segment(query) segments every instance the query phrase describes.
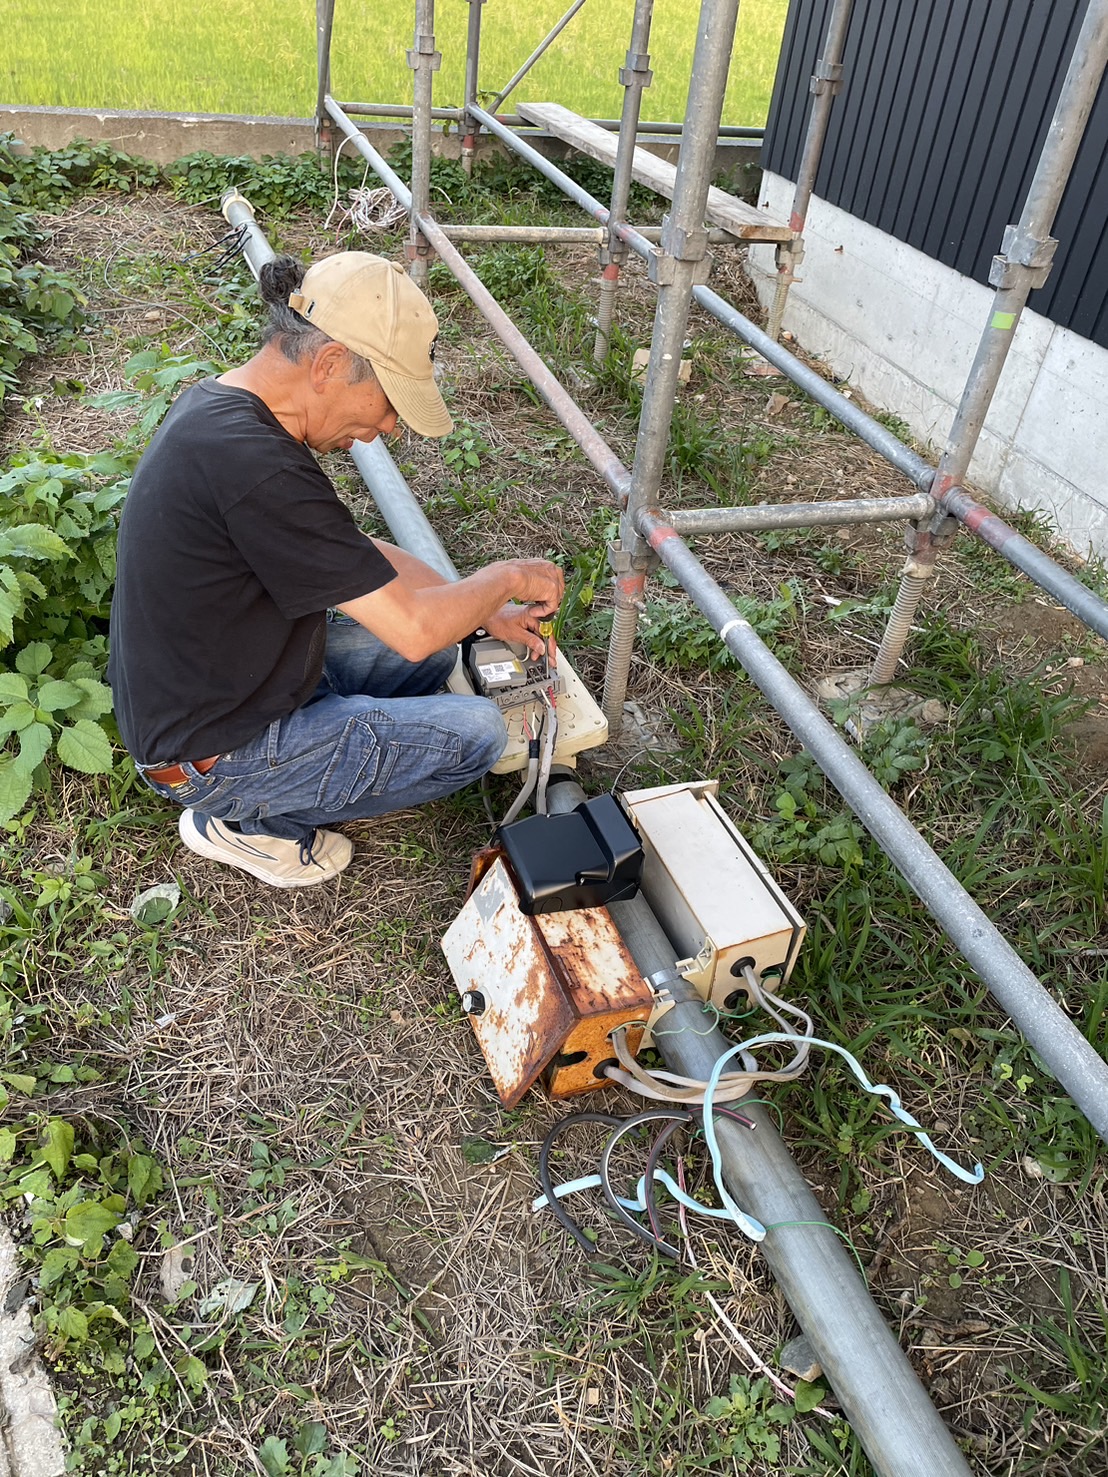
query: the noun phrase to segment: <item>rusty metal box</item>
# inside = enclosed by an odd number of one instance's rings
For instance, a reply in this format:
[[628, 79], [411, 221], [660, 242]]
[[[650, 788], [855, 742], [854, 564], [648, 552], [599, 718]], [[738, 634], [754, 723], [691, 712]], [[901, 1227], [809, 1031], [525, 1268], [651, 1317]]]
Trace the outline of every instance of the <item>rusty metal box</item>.
[[442, 940], [443, 950], [503, 1105], [512, 1108], [545, 1070], [550, 1095], [563, 1098], [606, 1085], [596, 1069], [614, 1057], [609, 1037], [614, 1026], [630, 1023], [629, 1044], [635, 1051], [653, 1004], [651, 993], [604, 907], [529, 916], [523, 915], [513, 881], [503, 858], [497, 858], [487, 869]]
[[645, 857], [641, 888], [681, 959], [678, 967], [706, 998], [722, 1009], [734, 1009], [736, 992], [744, 989], [743, 965], [747, 963], [777, 991], [790, 975], [805, 934], [805, 922], [716, 800], [717, 781], [704, 781], [625, 793], [624, 804], [642, 838]]

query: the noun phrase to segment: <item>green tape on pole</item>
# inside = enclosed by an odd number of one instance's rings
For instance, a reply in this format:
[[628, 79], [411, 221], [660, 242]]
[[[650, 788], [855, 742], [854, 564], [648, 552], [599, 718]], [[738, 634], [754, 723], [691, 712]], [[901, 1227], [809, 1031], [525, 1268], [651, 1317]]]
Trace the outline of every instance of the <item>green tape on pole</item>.
[[1003, 312], [998, 311], [993, 314], [990, 326], [995, 329], [1006, 331], [1010, 331], [1015, 325], [1017, 315], [1015, 313]]

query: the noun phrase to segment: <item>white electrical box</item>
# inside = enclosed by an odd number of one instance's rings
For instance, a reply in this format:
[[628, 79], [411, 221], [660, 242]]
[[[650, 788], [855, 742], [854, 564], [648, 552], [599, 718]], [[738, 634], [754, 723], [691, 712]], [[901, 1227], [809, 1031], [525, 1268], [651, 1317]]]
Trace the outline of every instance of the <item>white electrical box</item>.
[[779, 991], [790, 975], [805, 934], [804, 921], [718, 803], [716, 780], [626, 792], [622, 801], [641, 838], [645, 860], [641, 888], [679, 956], [678, 970], [721, 1010], [733, 1010], [747, 992], [743, 969], [747, 965], [774, 990]]

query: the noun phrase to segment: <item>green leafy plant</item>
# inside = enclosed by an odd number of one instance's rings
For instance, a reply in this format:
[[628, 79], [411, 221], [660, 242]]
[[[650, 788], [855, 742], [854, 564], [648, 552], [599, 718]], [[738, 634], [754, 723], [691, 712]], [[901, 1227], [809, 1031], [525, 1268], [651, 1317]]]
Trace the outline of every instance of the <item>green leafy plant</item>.
[[464, 480], [480, 469], [482, 459], [490, 453], [492, 448], [478, 427], [465, 420], [455, 422], [454, 429], [441, 439], [440, 443], [444, 464], [456, 476]]
[[269, 1477], [358, 1477], [363, 1465], [357, 1457], [347, 1454], [327, 1454], [328, 1436], [326, 1427], [322, 1422], [314, 1421], [303, 1424], [290, 1441], [271, 1435], [264, 1440], [257, 1453], [259, 1461]]
[[[39, 348], [41, 338], [48, 338], [77, 325], [86, 300], [71, 278], [39, 260], [34, 253], [45, 238], [32, 216], [19, 209], [6, 188], [0, 183], [0, 403], [17, 382], [17, 371], [25, 359]], [[0, 172], [7, 155], [0, 144]]]
[[126, 494], [132, 458], [114, 454], [57, 456], [47, 451], [18, 458], [0, 478], [0, 648], [41, 640], [103, 664], [102, 642], [114, 579], [117, 511]]
[[848, 814], [828, 815], [821, 804], [825, 785], [811, 755], [806, 751], [781, 763], [780, 770], [785, 779], [785, 786], [775, 797], [775, 818], [760, 825], [755, 832], [755, 844], [776, 861], [783, 863], [806, 859], [846, 870], [856, 869], [862, 862], [861, 840], [865, 832]]
[[772, 1466], [779, 1461], [781, 1453], [780, 1429], [793, 1419], [795, 1412], [792, 1406], [785, 1405], [774, 1399], [768, 1379], [752, 1380], [742, 1375], [732, 1374], [727, 1396], [713, 1396], [704, 1406], [704, 1415], [720, 1424], [719, 1453], [745, 1461], [764, 1461]]
[[189, 354], [173, 354], [165, 343], [156, 348], [141, 351], [130, 358], [124, 368], [125, 375], [136, 387], [130, 391], [114, 391], [88, 397], [88, 403], [106, 409], [132, 408], [142, 411], [130, 434], [130, 439], [144, 445], [164, 416], [180, 389], [190, 381], [201, 376], [218, 374], [222, 366]]
[[0, 757], [0, 821], [6, 821], [19, 812], [29, 799], [39, 772], [52, 748], [62, 763], [85, 774], [109, 773], [115, 764], [112, 745], [99, 719], [112, 711], [111, 691], [98, 679], [92, 663], [76, 662], [59, 671], [53, 670], [52, 651], [47, 643], [36, 641], [18, 652], [15, 671], [0, 673], [0, 735], [6, 742]]

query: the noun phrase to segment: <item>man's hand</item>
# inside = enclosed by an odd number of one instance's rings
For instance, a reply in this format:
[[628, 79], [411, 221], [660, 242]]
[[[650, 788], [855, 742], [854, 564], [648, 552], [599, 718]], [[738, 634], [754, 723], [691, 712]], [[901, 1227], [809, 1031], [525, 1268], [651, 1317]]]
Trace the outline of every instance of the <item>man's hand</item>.
[[547, 617], [539, 614], [538, 606], [526, 606], [510, 603], [501, 608], [494, 616], [485, 620], [484, 627], [489, 635], [511, 644], [522, 644], [528, 648], [533, 658], [538, 659], [544, 654], [546, 647], [545, 641], [538, 633], [539, 622]]
[[565, 580], [563, 571], [556, 565], [546, 560], [528, 558], [500, 561], [487, 568], [503, 570], [508, 576], [512, 601], [535, 607], [533, 612], [537, 619], [544, 619], [556, 613], [564, 595]]
[[409, 577], [412, 560], [397, 560], [398, 578], [366, 595], [339, 604], [339, 608], [411, 662], [420, 662], [482, 625], [500, 638], [524, 642], [535, 655], [542, 654], [543, 644], [537, 633], [538, 622], [555, 614], [564, 595], [564, 574], [555, 564], [537, 558], [498, 561], [457, 582], [426, 582], [418, 570], [414, 580]]

